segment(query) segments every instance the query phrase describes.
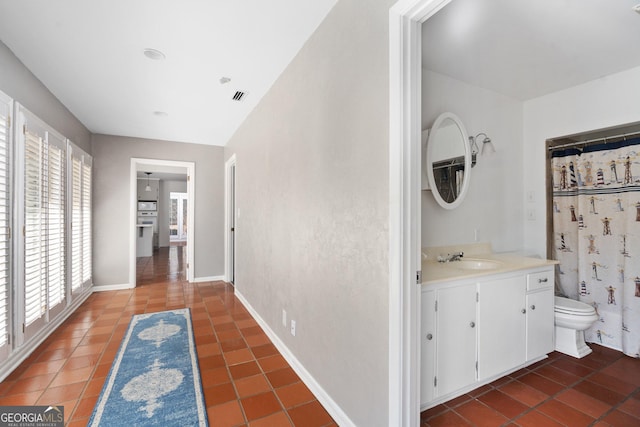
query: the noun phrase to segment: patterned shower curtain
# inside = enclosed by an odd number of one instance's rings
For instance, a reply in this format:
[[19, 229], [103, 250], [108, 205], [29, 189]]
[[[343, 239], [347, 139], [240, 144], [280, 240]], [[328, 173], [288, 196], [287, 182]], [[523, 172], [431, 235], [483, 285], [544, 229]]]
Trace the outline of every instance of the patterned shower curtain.
[[599, 319], [591, 328], [585, 331], [585, 340], [620, 350], [631, 357], [640, 357], [640, 137], [632, 140], [588, 146], [581, 150], [573, 149], [552, 151], [553, 189], [553, 221], [555, 256], [559, 262], [559, 293], [592, 305], [597, 311]]

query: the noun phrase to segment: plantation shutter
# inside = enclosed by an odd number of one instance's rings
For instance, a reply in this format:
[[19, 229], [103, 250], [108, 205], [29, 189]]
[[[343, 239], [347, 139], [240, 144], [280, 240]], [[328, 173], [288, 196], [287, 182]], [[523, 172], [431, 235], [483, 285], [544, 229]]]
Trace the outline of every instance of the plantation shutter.
[[33, 336], [65, 308], [67, 288], [66, 261], [66, 223], [65, 219], [66, 187], [66, 139], [26, 110], [21, 108], [23, 141], [21, 157], [23, 162], [24, 184], [23, 228], [24, 238], [24, 338], [28, 339]]
[[72, 147], [73, 153], [71, 159], [71, 208], [70, 206], [72, 223], [71, 228], [71, 257], [70, 261], [71, 275], [71, 282], [72, 292], [81, 288], [83, 283], [82, 278], [82, 176], [82, 158], [75, 155], [75, 151]]
[[9, 308], [10, 268], [11, 264], [10, 251], [10, 187], [11, 181], [10, 176], [11, 140], [11, 122], [12, 100], [0, 92], [0, 360], [4, 360], [8, 353], [9, 335]]
[[24, 178], [25, 182], [24, 203], [24, 238], [25, 252], [24, 256], [25, 286], [25, 326], [29, 326], [44, 315], [46, 311], [46, 301], [45, 246], [42, 238], [45, 234], [45, 229], [42, 212], [43, 211], [42, 202], [43, 193], [42, 184], [43, 138], [25, 129], [24, 134]]
[[65, 300], [66, 289], [65, 260], [65, 175], [66, 153], [66, 142], [63, 138], [48, 132], [45, 156], [45, 180], [44, 184], [45, 192], [44, 196], [46, 221], [47, 226], [46, 235], [46, 255], [48, 290], [48, 305], [49, 311]]
[[92, 277], [92, 243], [91, 239], [92, 209], [92, 199], [91, 195], [92, 185], [92, 165], [88, 156], [85, 156], [82, 169], [82, 230], [83, 234], [82, 241], [82, 278], [83, 286], [90, 284]]
[[92, 158], [70, 141], [69, 146], [70, 150], [69, 163], [70, 182], [69, 186], [70, 196], [69, 211], [71, 220], [70, 241], [70, 276], [72, 292], [80, 292], [92, 284], [92, 252], [91, 229], [92, 218], [91, 214], [92, 190]]

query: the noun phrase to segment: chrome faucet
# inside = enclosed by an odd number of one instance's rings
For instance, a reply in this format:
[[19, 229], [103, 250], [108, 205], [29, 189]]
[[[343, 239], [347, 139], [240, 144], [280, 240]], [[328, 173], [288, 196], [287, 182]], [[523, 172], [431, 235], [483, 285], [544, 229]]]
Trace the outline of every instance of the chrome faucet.
[[463, 256], [464, 256], [463, 252], [458, 252], [460, 253], [449, 254], [445, 257], [441, 255], [441, 256], [438, 257], [438, 262], [444, 263], [447, 262], [456, 261], [460, 261]]

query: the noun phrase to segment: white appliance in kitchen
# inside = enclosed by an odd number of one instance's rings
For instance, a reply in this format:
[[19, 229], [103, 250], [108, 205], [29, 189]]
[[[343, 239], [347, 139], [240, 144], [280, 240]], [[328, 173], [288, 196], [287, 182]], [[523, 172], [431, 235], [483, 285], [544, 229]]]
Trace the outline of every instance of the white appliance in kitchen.
[[159, 246], [158, 225], [158, 221], [157, 202], [138, 202], [138, 211], [137, 224], [151, 224], [153, 229], [153, 233], [152, 246], [155, 248]]

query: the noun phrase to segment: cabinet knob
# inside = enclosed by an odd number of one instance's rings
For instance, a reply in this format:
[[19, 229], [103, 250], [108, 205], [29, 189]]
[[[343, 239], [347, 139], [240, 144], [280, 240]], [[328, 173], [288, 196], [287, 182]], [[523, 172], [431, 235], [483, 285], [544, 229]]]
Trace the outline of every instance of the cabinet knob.
[[544, 283], [548, 282], [548, 278], [544, 278], [542, 279], [538, 279], [539, 284], [540, 283]]
[[475, 322], [471, 321], [473, 322], [470, 322], [470, 327], [473, 328], [475, 327]]
[[526, 313], [526, 309], [523, 308], [521, 311], [522, 314], [525, 314]]
[[530, 306], [531, 310], [535, 310], [535, 305], [532, 305]]
[[432, 340], [433, 336], [430, 332], [429, 334], [426, 335], [427, 340]]

